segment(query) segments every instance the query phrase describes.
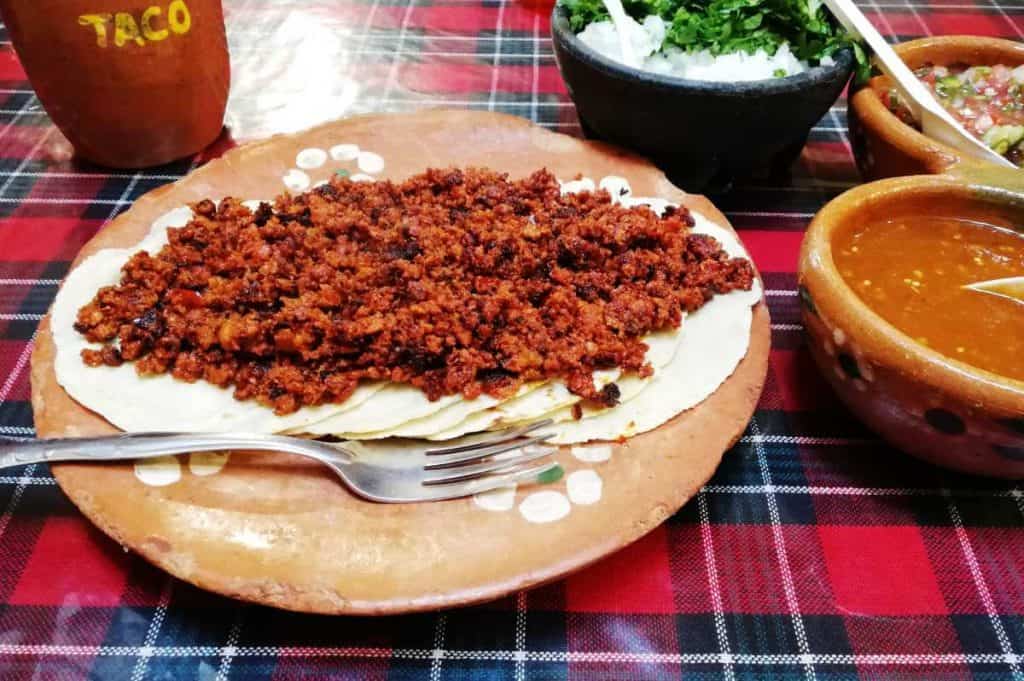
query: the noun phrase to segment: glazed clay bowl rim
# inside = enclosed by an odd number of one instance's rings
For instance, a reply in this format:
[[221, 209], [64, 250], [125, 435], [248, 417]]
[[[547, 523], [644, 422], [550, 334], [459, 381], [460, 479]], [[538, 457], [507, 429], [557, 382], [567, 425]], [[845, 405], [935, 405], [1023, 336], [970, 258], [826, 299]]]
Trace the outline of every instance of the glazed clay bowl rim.
[[796, 93], [822, 86], [830, 81], [838, 74], [846, 73], [848, 78], [853, 69], [854, 61], [853, 50], [848, 47], [837, 50], [832, 56], [834, 64], [826, 66], [814, 66], [803, 72], [779, 78], [738, 82], [695, 80], [655, 73], [628, 66], [604, 56], [581, 41], [570, 27], [567, 12], [560, 2], [556, 2], [552, 11], [551, 22], [552, 38], [575, 59], [587, 63], [604, 75], [615, 79], [634, 82], [654, 89], [667, 90], [687, 90], [699, 94], [729, 97], [747, 98]]
[[977, 185], [944, 175], [921, 175], [885, 179], [855, 187], [828, 203], [810, 223], [802, 246], [799, 267], [801, 282], [810, 288], [825, 289], [832, 295], [824, 299], [821, 290], [812, 291], [814, 305], [819, 309], [842, 310], [848, 317], [842, 328], [865, 355], [877, 363], [898, 368], [914, 380], [958, 397], [988, 410], [1018, 411], [1024, 403], [1024, 381], [1003, 376], [960, 361], [922, 345], [890, 323], [868, 306], [839, 273], [832, 256], [832, 242], [838, 228], [851, 222], [851, 206], [888, 204], [895, 206], [915, 197], [951, 193], [966, 202], [1001, 206], [1024, 215], [1024, 194], [996, 187]]
[[[850, 106], [855, 109], [864, 127], [885, 138], [902, 152], [919, 160], [933, 173], [944, 173], [962, 164], [970, 168], [999, 169], [1003, 172], [1021, 172], [988, 161], [967, 156], [962, 152], [931, 138], [897, 118], [874, 92], [870, 86], [864, 85], [865, 94], [855, 93], [851, 98]], [[1006, 60], [1015, 66], [1024, 64], [1024, 43], [1000, 38], [964, 35], [949, 35], [922, 38], [895, 44], [892, 49], [913, 69], [926, 62], [944, 66], [969, 56], [981, 52], [996, 53], [1006, 56]]]

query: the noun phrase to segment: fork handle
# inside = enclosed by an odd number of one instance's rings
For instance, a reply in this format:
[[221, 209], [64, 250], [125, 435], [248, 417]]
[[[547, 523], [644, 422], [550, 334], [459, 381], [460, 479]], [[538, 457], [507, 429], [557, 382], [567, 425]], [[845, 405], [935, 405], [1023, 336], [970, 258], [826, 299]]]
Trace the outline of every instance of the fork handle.
[[0, 469], [43, 462], [90, 462], [153, 458], [182, 453], [239, 449], [281, 451], [320, 458], [309, 451], [302, 442], [290, 437], [262, 434], [244, 434], [129, 433], [113, 436], [81, 438], [43, 439], [24, 441], [0, 439]]

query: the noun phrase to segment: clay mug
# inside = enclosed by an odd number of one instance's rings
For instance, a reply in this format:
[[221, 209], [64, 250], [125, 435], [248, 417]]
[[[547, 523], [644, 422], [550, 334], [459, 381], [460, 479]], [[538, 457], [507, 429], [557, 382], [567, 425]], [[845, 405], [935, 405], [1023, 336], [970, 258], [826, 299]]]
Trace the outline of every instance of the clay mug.
[[221, 0], [0, 0], [0, 9], [16, 51], [44, 108], [81, 157], [105, 166], [129, 168], [159, 165], [197, 152], [216, 139], [221, 131], [229, 86], [229, 64]]

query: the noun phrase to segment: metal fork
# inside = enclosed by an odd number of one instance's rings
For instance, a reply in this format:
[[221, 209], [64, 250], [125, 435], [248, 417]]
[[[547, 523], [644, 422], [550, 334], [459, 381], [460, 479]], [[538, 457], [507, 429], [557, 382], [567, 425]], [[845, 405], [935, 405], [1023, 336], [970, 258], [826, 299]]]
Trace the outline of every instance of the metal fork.
[[525, 465], [548, 457], [555, 452], [555, 448], [539, 447], [550, 435], [525, 436], [552, 422], [544, 420], [532, 424], [464, 438], [428, 450], [415, 441], [365, 443], [349, 441], [333, 443], [280, 435], [252, 434], [125, 433], [117, 436], [0, 442], [0, 468], [46, 462], [90, 462], [144, 459], [195, 452], [261, 450], [291, 453], [319, 461], [333, 471], [352, 492], [368, 500], [385, 503], [404, 503], [441, 500], [467, 496], [519, 482], [532, 481], [558, 465], [553, 461], [530, 467]]

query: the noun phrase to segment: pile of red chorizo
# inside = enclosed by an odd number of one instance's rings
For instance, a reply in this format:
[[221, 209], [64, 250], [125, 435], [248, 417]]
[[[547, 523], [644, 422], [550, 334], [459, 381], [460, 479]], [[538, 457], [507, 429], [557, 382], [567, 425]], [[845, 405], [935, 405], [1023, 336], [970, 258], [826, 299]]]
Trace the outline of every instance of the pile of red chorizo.
[[525, 382], [561, 378], [581, 398], [611, 407], [619, 396], [615, 384], [597, 390], [591, 381], [594, 370], [613, 367], [649, 376], [642, 335], [680, 325], [682, 311], [694, 311], [715, 295], [752, 286], [753, 270], [748, 260], [730, 258], [710, 236], [689, 233], [692, 219], [686, 209], [670, 209], [661, 218], [645, 207], [623, 208], [602, 191], [562, 195], [557, 179], [545, 169], [519, 181], [486, 169], [431, 169], [402, 182], [354, 182], [342, 177], [302, 194], [282, 196], [253, 210], [232, 199], [195, 203], [193, 218], [186, 226], [169, 230], [169, 243], [157, 253], [139, 252], [124, 266], [119, 285], [103, 288], [77, 315], [75, 329], [102, 349], [82, 351], [85, 364], [115, 366], [130, 360], [140, 375], [170, 373], [178, 379], [233, 387], [237, 400], [255, 399], [282, 415], [308, 405], [344, 402], [362, 380], [383, 380], [417, 386], [432, 400], [449, 394], [508, 396]]

